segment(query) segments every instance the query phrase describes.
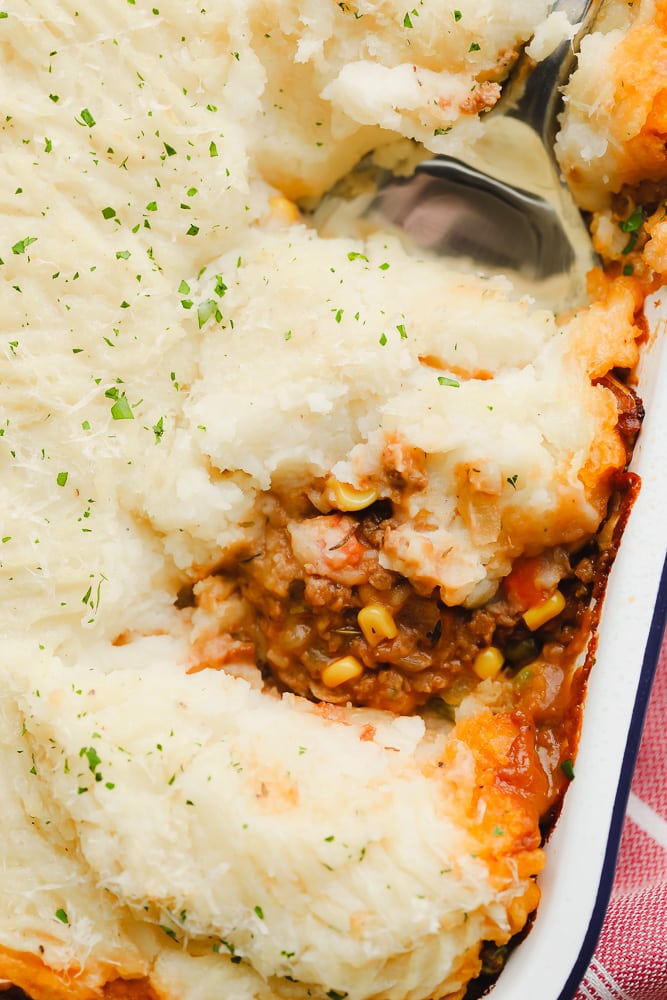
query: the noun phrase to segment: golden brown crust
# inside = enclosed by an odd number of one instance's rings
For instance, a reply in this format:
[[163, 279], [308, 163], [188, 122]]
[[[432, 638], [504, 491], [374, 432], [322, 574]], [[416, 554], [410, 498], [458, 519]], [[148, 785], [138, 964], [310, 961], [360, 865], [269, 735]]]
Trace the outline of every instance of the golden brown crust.
[[39, 957], [27, 952], [14, 951], [0, 946], [0, 978], [7, 980], [25, 992], [34, 1000], [159, 1000], [147, 977], [128, 979], [121, 978], [115, 968], [97, 969], [97, 976], [90, 969], [83, 978], [79, 969], [55, 970], [46, 965]]
[[102, 994], [105, 1000], [159, 1000], [158, 996], [153, 989], [149, 979], [145, 978], [134, 980], [127, 980], [118, 978], [108, 983], [104, 986]]
[[607, 134], [613, 155], [604, 160], [604, 169], [600, 161], [586, 162], [576, 155], [573, 162], [564, 164], [565, 175], [580, 203], [587, 209], [600, 209], [608, 198], [602, 197], [599, 174], [604, 171], [608, 176], [604, 184], [608, 195], [637, 191], [653, 186], [664, 187], [667, 158], [665, 143], [667, 136], [667, 0], [657, 0], [653, 19], [649, 22], [637, 21], [614, 47], [610, 77], [611, 83], [609, 94], [601, 97], [588, 90], [583, 100], [591, 105], [588, 109], [593, 129], [601, 126], [602, 133]]
[[[619, 47], [615, 77], [618, 81], [615, 97], [615, 118], [619, 126], [619, 134], [623, 128], [630, 136], [625, 143], [625, 155], [621, 165], [621, 177], [624, 184], [633, 185], [650, 179], [663, 181], [667, 162], [665, 139], [667, 132], [667, 73], [665, 60], [667, 53], [667, 2], [658, 0], [654, 23], [634, 26]], [[642, 122], [640, 128], [635, 127], [637, 122]]]

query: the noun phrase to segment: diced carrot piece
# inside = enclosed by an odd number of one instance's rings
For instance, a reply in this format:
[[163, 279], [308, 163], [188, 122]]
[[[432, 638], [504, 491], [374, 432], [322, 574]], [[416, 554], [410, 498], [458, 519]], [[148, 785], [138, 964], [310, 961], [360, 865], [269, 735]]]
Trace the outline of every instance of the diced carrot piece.
[[503, 581], [503, 586], [506, 596], [519, 610], [524, 611], [542, 602], [549, 594], [548, 590], [538, 583], [539, 576], [542, 565], [539, 557], [528, 557], [517, 560], [511, 572]]

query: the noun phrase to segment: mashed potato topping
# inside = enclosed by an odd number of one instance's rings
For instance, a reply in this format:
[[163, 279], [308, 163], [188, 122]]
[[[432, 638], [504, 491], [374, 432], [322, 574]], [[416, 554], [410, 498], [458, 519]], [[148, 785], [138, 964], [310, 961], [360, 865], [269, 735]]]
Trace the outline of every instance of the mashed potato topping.
[[619, 194], [625, 186], [664, 182], [665, 164], [665, 55], [667, 44], [667, 6], [660, 0], [641, 3], [637, 12], [625, 5], [608, 4], [600, 23], [601, 30], [583, 41], [580, 67], [573, 76], [566, 94], [567, 113], [557, 146], [567, 177], [581, 204], [590, 211], [608, 207], [611, 196]]
[[[307, 207], [370, 150], [397, 156], [408, 138], [435, 152], [460, 153], [475, 140], [519, 51], [530, 39], [536, 58], [572, 29], [548, 2], [459, 1], [458, 9], [375, 2], [148, 4], [138, 0], [110, 5], [22, 0], [0, 17], [3, 391], [0, 416], [2, 687], [0, 734], [6, 836], [0, 851], [5, 878], [0, 905], [0, 973], [39, 1000], [78, 997], [408, 1000], [463, 996], [470, 978], [500, 966], [506, 945], [538, 905], [536, 878], [544, 862], [539, 824], [561, 795], [576, 744], [582, 677], [572, 664], [584, 641], [588, 602], [611, 548], [594, 539], [621, 482], [641, 407], [617, 377], [636, 363], [641, 295], [636, 280], [598, 281], [594, 302], [570, 316], [555, 316], [516, 292], [505, 277], [450, 273], [440, 260], [411, 256], [389, 235], [325, 240], [311, 227]], [[584, 51], [661, 28], [644, 3], [635, 27], [617, 24]]]

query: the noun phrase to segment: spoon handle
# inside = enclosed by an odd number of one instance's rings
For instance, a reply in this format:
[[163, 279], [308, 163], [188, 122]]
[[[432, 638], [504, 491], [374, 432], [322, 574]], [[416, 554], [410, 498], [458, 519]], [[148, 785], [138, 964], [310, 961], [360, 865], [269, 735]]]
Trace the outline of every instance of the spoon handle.
[[550, 55], [536, 65], [525, 53], [519, 60], [502, 100], [497, 107], [499, 112], [521, 120], [537, 133], [547, 149], [552, 150], [558, 126], [557, 118], [562, 106], [562, 89], [572, 72], [581, 41], [591, 29], [602, 4], [603, 0], [562, 0], [554, 4], [553, 11], [564, 11], [576, 28], [573, 38], [560, 43]]

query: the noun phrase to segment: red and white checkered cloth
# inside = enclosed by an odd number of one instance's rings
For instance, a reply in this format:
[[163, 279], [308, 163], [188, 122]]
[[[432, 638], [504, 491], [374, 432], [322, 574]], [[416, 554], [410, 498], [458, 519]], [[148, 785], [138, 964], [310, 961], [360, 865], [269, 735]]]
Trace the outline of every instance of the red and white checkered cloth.
[[663, 644], [627, 810], [614, 886], [604, 925], [594, 957], [574, 1000], [667, 1000], [667, 639]]

